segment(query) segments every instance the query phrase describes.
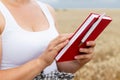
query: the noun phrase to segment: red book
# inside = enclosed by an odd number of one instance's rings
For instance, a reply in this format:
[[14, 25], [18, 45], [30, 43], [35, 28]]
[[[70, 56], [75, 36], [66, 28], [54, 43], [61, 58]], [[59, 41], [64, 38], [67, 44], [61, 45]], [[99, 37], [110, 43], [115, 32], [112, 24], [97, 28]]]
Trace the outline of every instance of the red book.
[[56, 61], [61, 62], [65, 61], [69, 61], [74, 60], [74, 58], [75, 56], [80, 54], [79, 49], [80, 48], [85, 48], [86, 46], [86, 42], [89, 41], [94, 41], [107, 26], [112, 20], [110, 17], [106, 16], [104, 15], [106, 14], [101, 15], [99, 14], [91, 13], [86, 19], [80, 27], [78, 28], [70, 39], [69, 43], [61, 50], [60, 51], [56, 57]]

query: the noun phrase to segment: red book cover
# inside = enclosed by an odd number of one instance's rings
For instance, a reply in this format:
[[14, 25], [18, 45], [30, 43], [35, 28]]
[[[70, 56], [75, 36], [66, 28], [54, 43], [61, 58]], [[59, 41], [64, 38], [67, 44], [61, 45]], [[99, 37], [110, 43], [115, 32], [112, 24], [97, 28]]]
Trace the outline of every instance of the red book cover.
[[90, 40], [94, 41], [107, 26], [112, 20], [110, 17], [103, 15], [105, 14], [101, 15], [93, 13], [91, 13], [86, 19], [80, 27], [78, 28], [70, 39], [69, 43], [61, 50], [60, 51], [56, 57], [56, 61], [61, 62], [65, 61], [69, 61], [74, 60], [74, 58], [75, 56], [80, 54], [79, 49], [81, 46], [82, 48], [86, 47], [86, 42], [88, 41], [92, 41]]

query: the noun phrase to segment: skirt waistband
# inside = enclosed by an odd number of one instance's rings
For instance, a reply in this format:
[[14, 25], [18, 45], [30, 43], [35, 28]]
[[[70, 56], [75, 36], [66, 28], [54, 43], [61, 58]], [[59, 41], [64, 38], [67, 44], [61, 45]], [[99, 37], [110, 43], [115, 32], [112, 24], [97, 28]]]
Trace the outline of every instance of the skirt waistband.
[[44, 74], [43, 72], [39, 75], [34, 78], [33, 80], [72, 80], [74, 78], [74, 74], [70, 73], [62, 72], [56, 71], [54, 71], [48, 74]]

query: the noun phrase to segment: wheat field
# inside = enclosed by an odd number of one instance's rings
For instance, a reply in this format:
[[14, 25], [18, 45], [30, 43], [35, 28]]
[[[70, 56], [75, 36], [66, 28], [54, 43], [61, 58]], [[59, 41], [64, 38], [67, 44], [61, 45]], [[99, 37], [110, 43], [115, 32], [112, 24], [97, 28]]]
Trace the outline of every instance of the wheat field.
[[111, 23], [104, 31], [96, 40], [96, 44], [95, 51], [94, 50], [95, 55], [93, 59], [82, 68], [74, 74], [76, 75], [74, 79], [75, 80], [120, 80], [120, 25], [120, 9], [80, 9], [78, 10], [56, 10], [57, 14], [56, 13], [58, 23], [58, 27], [57, 28], [60, 33], [69, 33], [74, 32], [77, 28], [85, 19], [89, 14], [90, 13], [92, 12], [102, 14], [100, 13], [105, 13], [110, 16], [113, 20]]

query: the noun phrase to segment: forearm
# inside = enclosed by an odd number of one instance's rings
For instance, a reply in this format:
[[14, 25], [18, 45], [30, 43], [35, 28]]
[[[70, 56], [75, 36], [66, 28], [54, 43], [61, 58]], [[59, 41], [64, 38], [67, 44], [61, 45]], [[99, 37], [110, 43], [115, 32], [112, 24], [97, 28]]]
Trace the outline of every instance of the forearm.
[[45, 64], [41, 61], [37, 59], [33, 60], [19, 67], [11, 69], [4, 70], [0, 70], [0, 80], [31, 80], [44, 69], [46, 65], [43, 65]]
[[84, 64], [81, 63], [81, 64], [76, 60], [72, 61], [62, 62], [57, 63], [59, 71], [62, 71], [70, 73], [74, 73], [81, 68]]

